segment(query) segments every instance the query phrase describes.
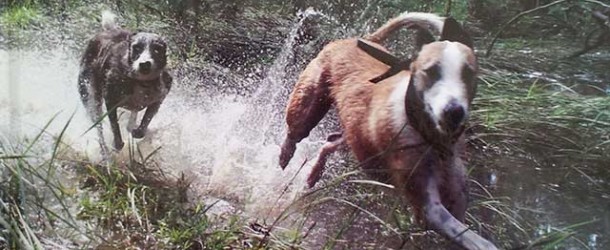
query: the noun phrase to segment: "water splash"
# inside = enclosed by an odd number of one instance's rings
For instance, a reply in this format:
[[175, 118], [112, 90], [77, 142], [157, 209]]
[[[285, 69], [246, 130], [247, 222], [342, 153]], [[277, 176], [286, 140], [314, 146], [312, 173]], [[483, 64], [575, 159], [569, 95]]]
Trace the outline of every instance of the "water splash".
[[285, 105], [288, 99], [289, 94], [296, 80], [295, 72], [289, 67], [295, 64], [295, 49], [297, 45], [297, 40], [301, 35], [300, 33], [306, 21], [310, 18], [324, 15], [311, 8], [298, 12], [299, 20], [291, 27], [287, 37], [284, 42], [279, 53], [274, 61], [268, 69], [266, 77], [262, 81], [262, 83], [253, 95], [250, 102], [250, 106], [240, 121], [236, 132], [245, 140], [249, 142], [256, 143], [261, 141], [264, 143], [278, 143], [281, 138], [278, 137], [284, 132], [284, 117]]
[[[283, 115], [285, 104], [294, 81], [288, 67], [294, 63], [294, 51], [300, 31], [306, 19], [320, 14], [310, 9], [300, 13], [301, 18], [292, 27], [278, 55], [267, 71], [266, 77], [257, 83], [258, 87], [249, 98], [240, 95], [222, 94], [212, 97], [208, 100], [193, 102], [183, 98], [191, 89], [174, 89], [159, 113], [157, 129], [148, 136], [148, 142], [139, 144], [144, 147], [164, 147], [157, 158], [165, 168], [191, 173], [195, 180], [195, 186], [199, 186], [201, 191], [239, 203], [247, 213], [254, 216], [267, 215], [271, 209], [279, 210], [298, 196], [303, 189], [307, 171], [298, 172], [298, 165], [308, 158], [313, 158], [320, 143], [305, 140], [299, 147], [292, 164], [287, 171], [282, 171], [278, 166], [279, 147], [278, 142], [284, 130]], [[289, 192], [280, 197], [281, 192], [286, 186], [290, 186]], [[286, 181], [294, 177], [296, 181], [292, 184]]]
[[[292, 184], [290, 191], [279, 201], [291, 202], [304, 187], [305, 171], [297, 174], [298, 167], [291, 167], [286, 171], [282, 171], [277, 163], [280, 148], [275, 142], [282, 133], [284, 105], [291, 87], [287, 66], [293, 63], [295, 46], [300, 30], [306, 19], [319, 13], [309, 9], [300, 14], [301, 18], [293, 25], [278, 55], [263, 80], [239, 77], [227, 77], [227, 81], [259, 82], [254, 94], [249, 98], [233, 93], [208, 93], [193, 89], [192, 80], [198, 81], [210, 79], [176, 78], [176, 83], [150, 126], [149, 132], [145, 139], [136, 142], [145, 155], [160, 147], [161, 149], [153, 158], [165, 169], [175, 173], [184, 172], [191, 176], [198, 191], [236, 202], [245, 211], [253, 215], [267, 214], [280, 195], [282, 188]], [[92, 125], [80, 102], [76, 85], [78, 70], [78, 56], [65, 49], [59, 48], [46, 51], [4, 51], [0, 63], [0, 76], [16, 76], [3, 82], [2, 89], [14, 89], [13, 93], [0, 95], [0, 117], [9, 117], [12, 113], [19, 117], [12, 119], [0, 121], [0, 134], [16, 136], [11, 141], [18, 141], [24, 138], [32, 138], [57, 114], [46, 133], [48, 137], [43, 141], [36, 146], [50, 154], [55, 136], [59, 134], [70, 117], [75, 114], [62, 140], [79, 153], [97, 161], [101, 159], [95, 131], [84, 132]], [[294, 158], [293, 165], [298, 165], [307, 158], [312, 158], [320, 143], [304, 141]], [[103, 124], [106, 141], [112, 141], [108, 121]], [[125, 128], [127, 114], [120, 113], [121, 128]], [[124, 129], [125, 141], [134, 142]], [[287, 181], [296, 175], [295, 182], [291, 184]], [[222, 74], [231, 75], [225, 68]], [[13, 133], [18, 128], [21, 132]]]
[[41, 138], [42, 141], [34, 145], [42, 150], [46, 148], [50, 149], [54, 142], [54, 137], [60, 133], [69, 120], [70, 124], [65, 134], [65, 142], [95, 160], [101, 160], [96, 144], [97, 138], [91, 135], [81, 136], [91, 126], [91, 122], [82, 108], [76, 87], [76, 79], [78, 72], [78, 60], [66, 51], [59, 49], [45, 51], [2, 51], [0, 62], [0, 76], [8, 76], [6, 81], [3, 80], [0, 89], [7, 90], [4, 95], [0, 95], [0, 117], [10, 117], [0, 121], [0, 133], [6, 136], [6, 141], [12, 141], [14, 145], [26, 138], [32, 139], [36, 135], [44, 128], [46, 124], [52, 121]]

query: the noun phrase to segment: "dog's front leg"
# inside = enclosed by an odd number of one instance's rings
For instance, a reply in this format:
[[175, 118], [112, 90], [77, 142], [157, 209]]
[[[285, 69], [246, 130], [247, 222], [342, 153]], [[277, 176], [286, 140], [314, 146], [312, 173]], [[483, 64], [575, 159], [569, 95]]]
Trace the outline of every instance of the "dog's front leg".
[[444, 206], [450, 211], [453, 216], [461, 222], [465, 222], [466, 209], [467, 209], [468, 192], [466, 182], [467, 178], [464, 164], [458, 156], [447, 169], [443, 171], [447, 171], [441, 191]]
[[108, 114], [108, 116], [113, 134], [114, 140], [114, 147], [116, 150], [120, 150], [124, 147], [124, 143], [122, 139], [120, 128], [118, 123], [118, 119], [117, 110], [119, 102], [117, 102], [111, 99], [107, 100], [106, 101], [106, 107]]
[[133, 137], [136, 138], [142, 138], [144, 137], [147, 130], [147, 128], [150, 123], [152, 119], [156, 114], [160, 108], [161, 102], [159, 101], [148, 106], [144, 115], [141, 122], [140, 126], [131, 132]]
[[415, 189], [423, 204], [423, 210], [425, 219], [427, 226], [443, 235], [456, 244], [466, 249], [473, 250], [493, 250], [497, 249], [493, 244], [471, 230], [465, 225], [451, 214], [443, 205], [439, 191], [439, 177], [429, 169], [429, 172], [419, 176], [413, 180], [415, 183]]

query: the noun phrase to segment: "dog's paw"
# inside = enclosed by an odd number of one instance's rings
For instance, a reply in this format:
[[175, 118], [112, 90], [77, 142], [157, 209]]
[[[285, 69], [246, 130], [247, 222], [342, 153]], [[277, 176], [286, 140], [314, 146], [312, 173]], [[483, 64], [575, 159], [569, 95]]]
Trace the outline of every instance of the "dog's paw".
[[124, 146], [124, 142], [122, 141], [115, 141], [114, 145], [114, 149], [117, 151], [120, 151]]
[[288, 139], [286, 139], [281, 148], [281, 151], [279, 159], [280, 167], [284, 170], [288, 164], [293, 156], [296, 149], [296, 143], [293, 142]]
[[140, 139], [144, 137], [146, 132], [145, 129], [135, 128], [137, 129], [132, 130], [131, 133], [134, 138]]

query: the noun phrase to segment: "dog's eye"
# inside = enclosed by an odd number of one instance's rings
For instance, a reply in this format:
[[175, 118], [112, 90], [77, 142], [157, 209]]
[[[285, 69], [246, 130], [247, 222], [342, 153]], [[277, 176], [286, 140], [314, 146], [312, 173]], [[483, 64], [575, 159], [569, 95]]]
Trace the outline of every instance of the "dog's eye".
[[161, 54], [165, 52], [164, 48], [162, 46], [154, 45], [156, 46], [152, 46], [153, 52], [155, 54]]
[[136, 44], [132, 46], [132, 48], [133, 52], [137, 54], [138, 53], [142, 51], [143, 49], [143, 45], [139, 44]]
[[431, 82], [437, 82], [441, 77], [440, 68], [438, 65], [434, 65], [429, 68], [425, 70], [425, 72]]
[[462, 70], [462, 79], [464, 83], [469, 83], [473, 81], [474, 79], [474, 72], [471, 68], [466, 65], [465, 65]]

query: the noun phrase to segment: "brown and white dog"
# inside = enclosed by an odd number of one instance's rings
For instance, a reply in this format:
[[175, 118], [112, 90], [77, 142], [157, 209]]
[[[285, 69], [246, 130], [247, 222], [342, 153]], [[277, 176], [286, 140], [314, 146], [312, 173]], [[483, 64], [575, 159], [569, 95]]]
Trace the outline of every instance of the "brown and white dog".
[[[124, 145], [118, 122], [117, 108], [121, 107], [131, 111], [128, 128], [135, 139], [144, 137], [148, 126], [171, 88], [172, 78], [166, 69], [167, 59], [166, 53], [167, 47], [166, 43], [158, 34], [143, 32], [132, 32], [122, 29], [116, 25], [114, 14], [106, 11], [102, 13], [102, 31], [95, 35], [88, 43], [85, 51], [81, 59], [81, 68], [78, 80], [78, 87], [82, 102], [85, 105], [97, 126], [98, 133], [102, 150], [106, 152], [100, 119], [102, 119], [102, 101], [105, 104], [114, 138], [114, 148], [120, 150]], [[135, 127], [138, 111], [147, 109], [139, 126]]]
[[[349, 146], [366, 171], [392, 184], [398, 192], [405, 195], [413, 206], [419, 220], [465, 249], [497, 249], [494, 245], [468, 228], [464, 223], [467, 204], [466, 173], [464, 163], [465, 139], [463, 133], [472, 100], [476, 91], [475, 75], [477, 70], [477, 62], [472, 47], [472, 40], [455, 20], [426, 13], [404, 13], [365, 38], [367, 44], [379, 50], [388, 52], [379, 44], [402, 25], [419, 30], [418, 52], [410, 64], [410, 69], [399, 71], [375, 84], [370, 81], [388, 71], [389, 67], [358, 47], [359, 40], [354, 38], [330, 42], [308, 65], [301, 75], [290, 96], [286, 112], [287, 136], [281, 148], [280, 166], [285, 169], [294, 153], [297, 143], [308, 136], [310, 132], [324, 116], [332, 105], [336, 106], [343, 132], [329, 135], [308, 178], [309, 187], [313, 186], [320, 179], [327, 156], [345, 143]], [[441, 34], [439, 41], [435, 41], [430, 31]]]

